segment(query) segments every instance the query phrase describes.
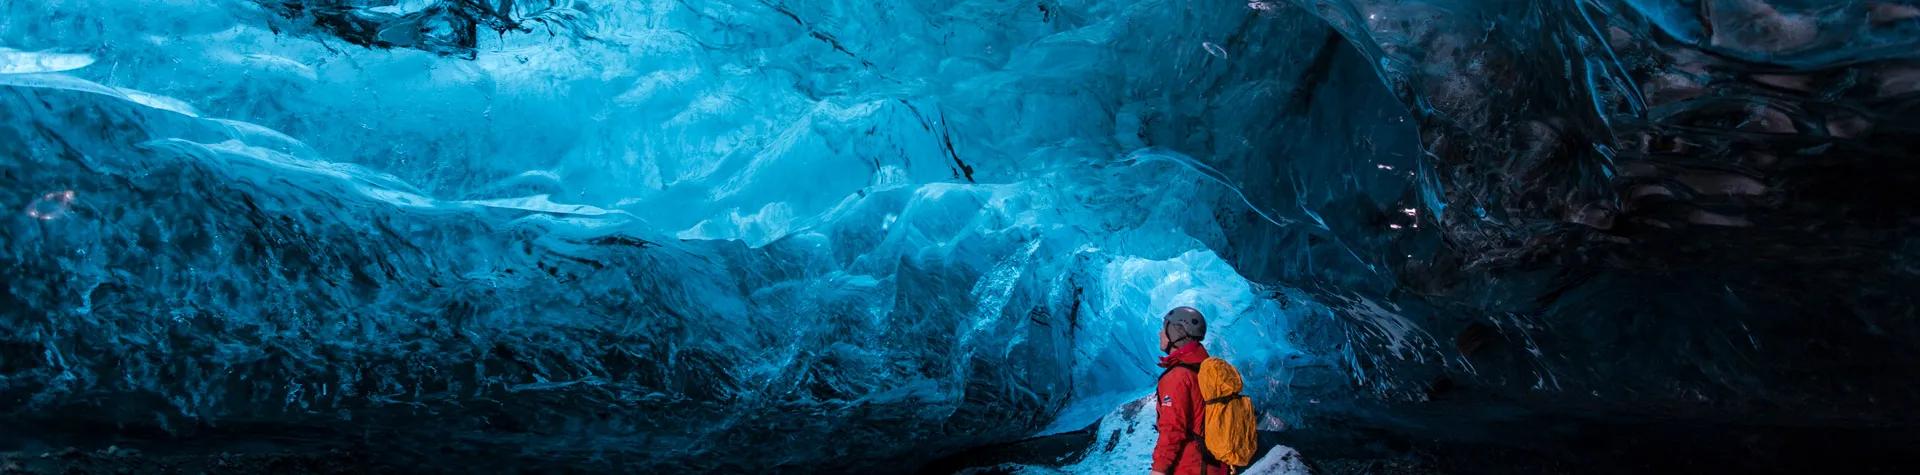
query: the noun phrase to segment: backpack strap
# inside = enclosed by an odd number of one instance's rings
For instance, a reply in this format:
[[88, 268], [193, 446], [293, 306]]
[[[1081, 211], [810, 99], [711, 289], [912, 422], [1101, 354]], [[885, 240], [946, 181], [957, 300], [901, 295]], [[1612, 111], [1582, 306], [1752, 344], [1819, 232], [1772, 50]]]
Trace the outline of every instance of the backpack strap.
[[1229, 466], [1216, 458], [1207, 447], [1205, 443], [1205, 438], [1203, 434], [1197, 433], [1190, 430], [1187, 432], [1196, 445], [1201, 456], [1202, 467]]

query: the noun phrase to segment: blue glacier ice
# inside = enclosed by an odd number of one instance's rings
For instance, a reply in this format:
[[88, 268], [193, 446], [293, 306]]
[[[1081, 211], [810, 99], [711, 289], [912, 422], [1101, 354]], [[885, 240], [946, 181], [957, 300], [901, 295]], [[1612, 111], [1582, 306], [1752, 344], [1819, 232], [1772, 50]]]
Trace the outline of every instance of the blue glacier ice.
[[1911, 160], [1920, 126], [1920, 12], [1911, 1], [1011, 0], [845, 2], [821, 0], [69, 0], [0, 3], [0, 205], [0, 382], [0, 449], [43, 446], [368, 447], [423, 464], [523, 464], [595, 470], [646, 465], [669, 471], [904, 471], [971, 447], [1082, 430], [1143, 395], [1156, 376], [1152, 331], [1167, 308], [1194, 305], [1213, 319], [1209, 348], [1242, 368], [1268, 428], [1365, 426], [1464, 441], [1589, 436], [1606, 420], [1895, 428], [1920, 424], [1919, 369], [1880, 363], [1920, 357], [1913, 212], [1889, 194], [1920, 182]]
[[[70, 193], [60, 216], [10, 213], [4, 243], [9, 294], [0, 395], [17, 402], [3, 413], [6, 425], [48, 424], [59, 429], [9, 434], [46, 443], [81, 443], [94, 430], [216, 441], [291, 430], [287, 446], [362, 439], [428, 458], [475, 450], [512, 460], [645, 463], [695, 470], [900, 467], [970, 446], [1088, 425], [1153, 382], [1152, 322], [1173, 305], [1195, 305], [1216, 316], [1217, 350], [1258, 368], [1295, 352], [1285, 339], [1290, 320], [1312, 312], [1309, 298], [1247, 281], [1211, 249], [1225, 236], [1214, 212], [1260, 212], [1215, 171], [1165, 143], [1217, 142], [1223, 153], [1253, 154], [1252, 131], [1199, 128], [1260, 113], [1176, 89], [1202, 79], [1240, 103], [1281, 100], [1293, 79], [1257, 76], [1218, 53], [1251, 18], [1279, 28], [1316, 21], [1247, 15], [1244, 4], [1197, 10], [1172, 2], [988, 3], [971, 6], [736, 2], [610, 2], [572, 5], [565, 25], [535, 25], [536, 1], [503, 10], [537, 31], [480, 35], [465, 49], [457, 36], [360, 45], [315, 17], [396, 18], [448, 9], [444, 2], [297, 3], [103, 1], [9, 5], [4, 28], [8, 199]], [[1324, 47], [1319, 36], [1299, 47], [1235, 47], [1231, 54], [1268, 63]], [[377, 32], [388, 40], [432, 14]]]

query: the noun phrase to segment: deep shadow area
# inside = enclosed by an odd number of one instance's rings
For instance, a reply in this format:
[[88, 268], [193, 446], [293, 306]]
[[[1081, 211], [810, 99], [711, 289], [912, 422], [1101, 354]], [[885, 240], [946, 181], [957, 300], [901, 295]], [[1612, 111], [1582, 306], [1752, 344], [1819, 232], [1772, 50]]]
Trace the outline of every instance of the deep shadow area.
[[112, 450], [86, 451], [65, 449], [51, 452], [0, 454], [0, 473], [59, 474], [289, 474], [296, 475], [454, 473], [449, 471], [397, 466], [388, 462], [353, 452], [329, 452], [306, 454], [210, 454], [163, 456], [146, 455], [137, 451]]
[[[1703, 427], [1678, 423], [1619, 424], [1600, 421], [1567, 421], [1559, 427], [1571, 436], [1537, 435], [1534, 449], [1445, 439], [1412, 439], [1402, 434], [1373, 428], [1347, 427], [1260, 433], [1262, 454], [1279, 444], [1297, 449], [1315, 475], [1374, 475], [1397, 474], [1476, 475], [1747, 474], [1759, 475], [1819, 473], [1872, 474], [1914, 473], [1920, 466], [1920, 454], [1897, 449], [1920, 442], [1912, 428], [1858, 429], [1771, 427]], [[987, 474], [1008, 472], [990, 468], [1004, 464], [1050, 467], [1070, 465], [1086, 452], [1094, 438], [1089, 430], [976, 449], [937, 461], [919, 473], [927, 475], [957, 473], [973, 468], [988, 468], [967, 473]]]
[[[1682, 423], [1623, 423], [1602, 421], [1565, 421], [1557, 427], [1560, 435], [1536, 434], [1534, 449], [1443, 439], [1418, 439], [1376, 428], [1336, 427], [1261, 433], [1261, 455], [1279, 445], [1297, 449], [1315, 475], [1554, 475], [1671, 474], [1905, 474], [1920, 469], [1920, 454], [1898, 449], [1920, 443], [1920, 432], [1911, 428], [1845, 429], [1810, 427], [1704, 427]], [[114, 446], [99, 448], [10, 447], [0, 455], [0, 473], [63, 474], [210, 474], [577, 473], [563, 469], [494, 464], [503, 454], [473, 454], [464, 465], [431, 464], [399, 447], [367, 445], [320, 450], [289, 451], [263, 440], [253, 450], [205, 451], [174, 445], [163, 451], [145, 451]], [[1060, 467], [1077, 463], [1095, 441], [1091, 428], [1062, 434], [976, 448], [936, 461], [915, 473], [928, 475], [957, 473], [992, 474], [1012, 472], [991, 467], [1008, 464], [1038, 467]]]

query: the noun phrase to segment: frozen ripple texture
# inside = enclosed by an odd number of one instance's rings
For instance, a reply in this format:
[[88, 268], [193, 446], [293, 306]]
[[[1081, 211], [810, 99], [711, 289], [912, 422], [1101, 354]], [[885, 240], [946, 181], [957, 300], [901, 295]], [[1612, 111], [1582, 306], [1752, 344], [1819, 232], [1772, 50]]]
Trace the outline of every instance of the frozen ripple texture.
[[0, 5], [0, 216], [0, 428], [0, 443], [92, 444], [173, 437], [215, 444], [260, 439], [297, 447], [360, 441], [434, 460], [656, 465], [684, 470], [901, 470], [959, 448], [1078, 426], [1152, 381], [1152, 322], [1171, 305], [1199, 305], [1215, 318], [1214, 352], [1234, 358], [1271, 421], [1313, 425], [1321, 416], [1411, 427], [1477, 427], [1467, 421], [1652, 416], [1785, 424], [1915, 420], [1914, 359], [1914, 209], [1892, 195], [1916, 185], [1919, 11], [1908, 1], [1071, 1], [155, 1], [81, 0]]

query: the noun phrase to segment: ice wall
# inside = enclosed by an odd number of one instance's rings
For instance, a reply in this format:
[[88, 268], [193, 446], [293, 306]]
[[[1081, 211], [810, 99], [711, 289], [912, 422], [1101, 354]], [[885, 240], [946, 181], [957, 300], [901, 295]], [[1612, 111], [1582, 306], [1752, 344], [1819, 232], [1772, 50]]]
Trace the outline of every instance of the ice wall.
[[[0, 102], [6, 214], [0, 248], [8, 290], [0, 346], [0, 423], [5, 444], [127, 444], [179, 438], [217, 447], [284, 433], [268, 443], [300, 448], [363, 442], [431, 462], [643, 463], [694, 471], [784, 468], [896, 471], [957, 448], [1088, 424], [1152, 380], [1152, 323], [1171, 305], [1194, 304], [1213, 313], [1216, 350], [1257, 371], [1294, 354], [1287, 329], [1303, 315], [1327, 315], [1302, 294], [1244, 280], [1214, 250], [1225, 243], [1222, 214], [1266, 215], [1210, 163], [1255, 159], [1265, 144], [1298, 144], [1296, 155], [1332, 155], [1307, 145], [1341, 139], [1278, 134], [1267, 110], [1318, 86], [1311, 71], [1336, 38], [1315, 18], [1234, 2], [352, 2], [98, 2], [8, 2], [1, 28]], [[1398, 107], [1384, 99], [1355, 113], [1380, 119]], [[1278, 375], [1254, 389], [1262, 399], [1284, 396]]]
[[264, 432], [309, 434], [288, 445], [359, 440], [432, 458], [463, 450], [525, 462], [656, 463], [688, 470], [905, 467], [955, 448], [1084, 426], [1151, 380], [1150, 322], [1169, 305], [1196, 304], [1217, 313], [1215, 347], [1250, 373], [1270, 426], [1341, 421], [1464, 440], [1579, 438], [1579, 423], [1677, 419], [1711, 424], [1860, 425], [1870, 416], [1910, 425], [1920, 405], [1909, 360], [1919, 353], [1910, 208], [1885, 194], [1913, 187], [1916, 9], [1910, 1], [1052, 1], [128, 1], [6, 2], [0, 22], [0, 205], [6, 300], [0, 305], [0, 416], [8, 443], [112, 444], [114, 438], [183, 437], [214, 445]]
[[[1419, 152], [1402, 163], [1300, 163], [1223, 162], [1222, 173], [1276, 186], [1246, 187], [1250, 201], [1312, 227], [1232, 226], [1223, 254], [1244, 276], [1304, 289], [1330, 307], [1342, 325], [1306, 329], [1296, 343], [1332, 366], [1300, 380], [1301, 394], [1353, 395], [1317, 415], [1335, 426], [1363, 420], [1448, 440], [1518, 441], [1564, 452], [1601, 433], [1675, 420], [1694, 425], [1693, 440], [1738, 439], [1743, 432], [1867, 426], [1910, 427], [1920, 421], [1920, 392], [1911, 387], [1913, 366], [1879, 364], [1920, 356], [1920, 326], [1915, 325], [1912, 212], [1881, 192], [1912, 186], [1916, 117], [1913, 63], [1920, 39], [1920, 9], [1908, 1], [1354, 1], [1292, 1], [1331, 25], [1357, 47], [1334, 59], [1331, 75], [1365, 75], [1383, 82], [1418, 127]], [[1307, 118], [1327, 110], [1316, 106], [1287, 130], [1339, 132]], [[1403, 172], [1409, 181], [1382, 179]]]

